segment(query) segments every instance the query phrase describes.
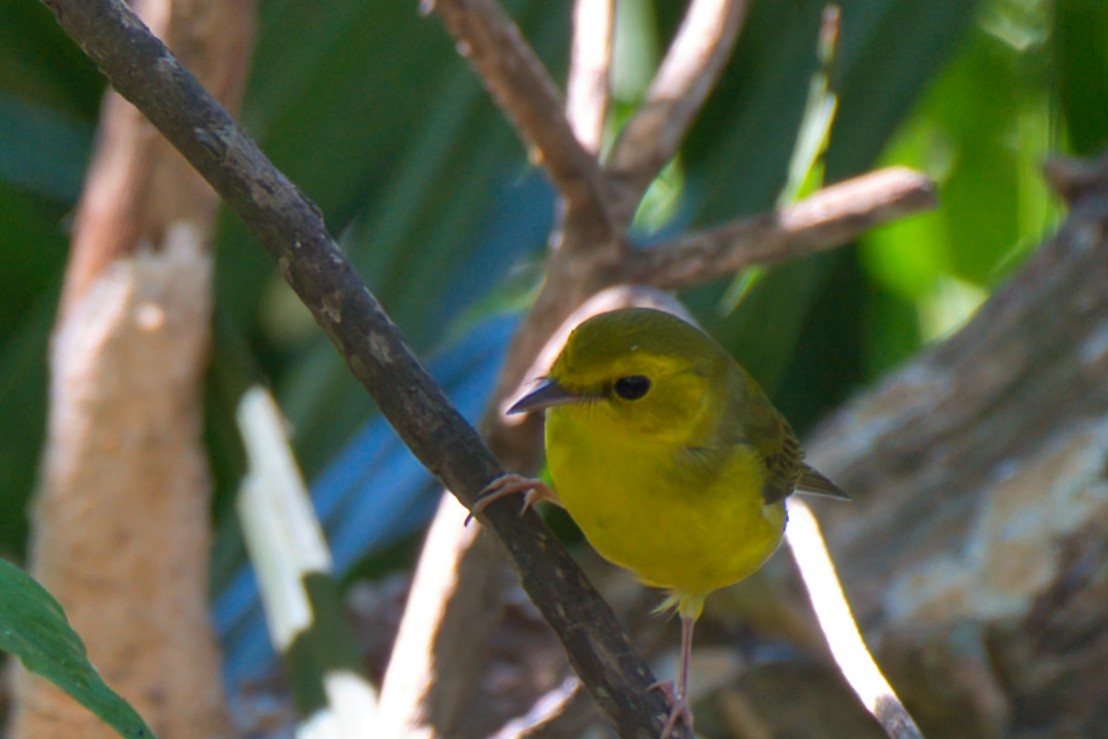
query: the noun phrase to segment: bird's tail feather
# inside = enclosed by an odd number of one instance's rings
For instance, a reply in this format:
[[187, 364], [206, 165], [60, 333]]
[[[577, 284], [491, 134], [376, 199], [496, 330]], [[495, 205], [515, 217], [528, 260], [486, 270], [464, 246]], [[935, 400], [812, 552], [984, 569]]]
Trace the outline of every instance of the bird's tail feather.
[[811, 467], [805, 464], [802, 468], [801, 474], [795, 488], [798, 493], [815, 495], [843, 500], [851, 500], [850, 496], [844, 492], [836, 485], [826, 477]]

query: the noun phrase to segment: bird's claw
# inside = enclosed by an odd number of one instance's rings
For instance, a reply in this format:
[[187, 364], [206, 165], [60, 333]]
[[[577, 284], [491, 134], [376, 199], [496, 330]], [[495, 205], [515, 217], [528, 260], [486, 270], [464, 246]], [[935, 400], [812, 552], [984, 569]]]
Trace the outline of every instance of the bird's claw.
[[478, 493], [470, 512], [465, 521], [466, 526], [478, 514], [482, 512], [491, 504], [503, 498], [523, 494], [523, 504], [519, 515], [521, 516], [536, 502], [543, 499], [557, 501], [556, 497], [549, 487], [540, 480], [526, 477], [513, 473], [508, 473], [498, 477]]

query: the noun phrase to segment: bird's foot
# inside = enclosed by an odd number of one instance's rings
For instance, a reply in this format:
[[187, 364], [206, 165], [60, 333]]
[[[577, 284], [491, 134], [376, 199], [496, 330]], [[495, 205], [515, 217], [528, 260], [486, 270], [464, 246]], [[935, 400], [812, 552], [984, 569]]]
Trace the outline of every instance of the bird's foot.
[[678, 723], [683, 720], [692, 733], [693, 727], [693, 717], [690, 705], [685, 695], [678, 695], [672, 681], [659, 681], [649, 687], [661, 692], [671, 707], [659, 739], [668, 739]]
[[482, 512], [491, 504], [501, 499], [523, 493], [523, 505], [520, 511], [521, 516], [536, 502], [540, 500], [547, 500], [557, 503], [558, 499], [549, 486], [537, 479], [525, 477], [514, 473], [509, 473], [496, 478], [487, 486], [478, 493], [465, 522], [467, 526], [474, 516]]

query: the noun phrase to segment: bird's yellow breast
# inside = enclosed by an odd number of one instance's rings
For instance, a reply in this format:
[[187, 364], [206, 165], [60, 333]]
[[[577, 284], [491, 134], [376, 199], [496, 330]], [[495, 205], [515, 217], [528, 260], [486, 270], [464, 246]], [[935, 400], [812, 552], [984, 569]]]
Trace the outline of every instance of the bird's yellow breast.
[[634, 572], [644, 583], [672, 590], [676, 595], [696, 596], [735, 583], [759, 569], [781, 542], [786, 520], [783, 503], [765, 504], [762, 496], [765, 468], [763, 459], [750, 445], [738, 444], [724, 454], [704, 455], [675, 437], [644, 435], [625, 425], [620, 416], [606, 413], [602, 403], [561, 405], [547, 410], [546, 439], [548, 463], [560, 500], [595, 549], [607, 559]]

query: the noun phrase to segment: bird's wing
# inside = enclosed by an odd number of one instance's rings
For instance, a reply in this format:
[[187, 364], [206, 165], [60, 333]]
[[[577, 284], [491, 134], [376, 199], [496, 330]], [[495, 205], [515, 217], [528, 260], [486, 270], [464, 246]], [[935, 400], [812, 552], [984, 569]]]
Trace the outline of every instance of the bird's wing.
[[721, 437], [728, 443], [750, 445], [761, 455], [765, 464], [765, 480], [763, 484], [763, 500], [768, 504], [780, 502], [792, 493], [801, 474], [803, 454], [794, 432], [751, 376], [734, 363], [729, 377], [728, 410], [723, 416]]
[[721, 437], [733, 444], [739, 443], [752, 445], [763, 457], [766, 467], [766, 477], [763, 486], [763, 499], [768, 504], [780, 502], [796, 491], [848, 500], [849, 496], [827, 478], [803, 462], [804, 454], [794, 431], [757, 384], [737, 363], [729, 380], [728, 410], [723, 415]]

